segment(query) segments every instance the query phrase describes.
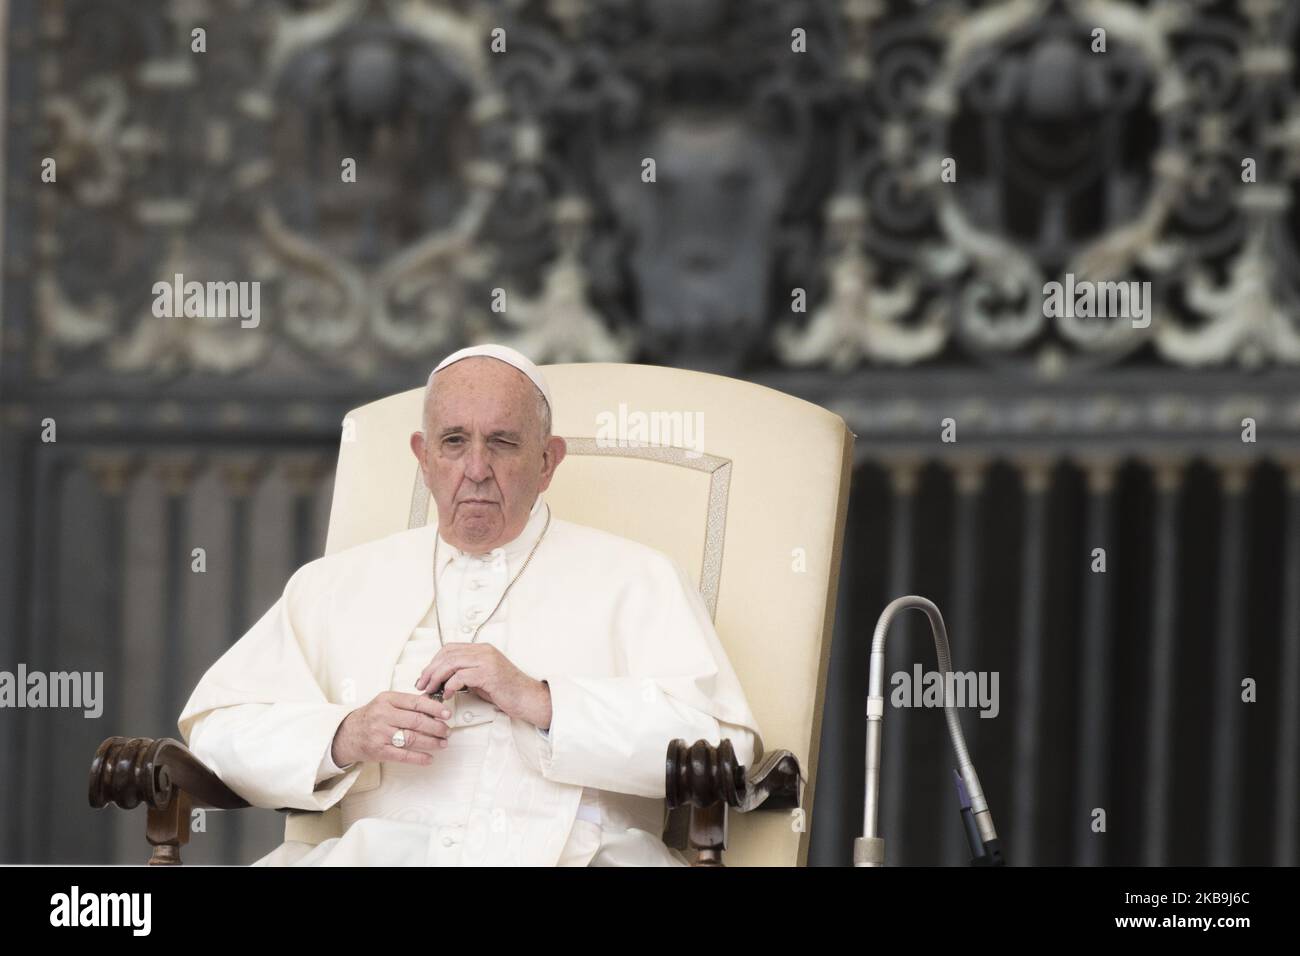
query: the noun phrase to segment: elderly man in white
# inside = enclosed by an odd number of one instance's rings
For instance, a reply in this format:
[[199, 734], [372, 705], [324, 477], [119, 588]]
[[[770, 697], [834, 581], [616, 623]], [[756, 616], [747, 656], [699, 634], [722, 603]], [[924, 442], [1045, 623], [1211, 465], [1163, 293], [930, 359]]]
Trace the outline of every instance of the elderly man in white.
[[762, 755], [760, 731], [695, 585], [669, 556], [631, 540], [554, 517], [542, 496], [567, 451], [563, 438], [551, 435], [551, 395], [540, 370], [516, 350], [488, 344], [453, 352], [429, 375], [422, 428], [409, 441], [437, 509], [437, 524], [402, 532], [310, 562], [291, 578], [281, 598], [202, 678], [180, 716], [179, 728], [193, 752], [254, 806], [326, 810], [338, 804], [344, 833], [316, 845], [288, 840], [257, 863], [309, 865], [684, 865], [683, 856], [662, 843], [665, 753], [670, 739], [729, 739], [746, 766]]

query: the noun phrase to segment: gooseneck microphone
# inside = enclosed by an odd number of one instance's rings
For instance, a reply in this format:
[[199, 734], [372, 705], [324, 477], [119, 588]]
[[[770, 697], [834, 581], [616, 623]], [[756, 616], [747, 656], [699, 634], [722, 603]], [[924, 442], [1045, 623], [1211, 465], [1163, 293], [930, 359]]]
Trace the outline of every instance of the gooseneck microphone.
[[944, 713], [957, 766], [954, 772], [963, 824], [971, 849], [971, 865], [990, 866], [1004, 864], [1001, 847], [979, 779], [969, 755], [954, 702], [949, 644], [942, 616], [934, 603], [915, 594], [895, 599], [884, 609], [875, 628], [871, 648], [867, 708], [866, 775], [863, 836], [854, 840], [854, 866], [883, 866], [885, 861], [884, 840], [878, 832], [879, 793], [884, 705], [885, 667], [885, 644], [889, 625], [898, 611], [913, 608], [923, 610], [930, 622], [944, 691]]

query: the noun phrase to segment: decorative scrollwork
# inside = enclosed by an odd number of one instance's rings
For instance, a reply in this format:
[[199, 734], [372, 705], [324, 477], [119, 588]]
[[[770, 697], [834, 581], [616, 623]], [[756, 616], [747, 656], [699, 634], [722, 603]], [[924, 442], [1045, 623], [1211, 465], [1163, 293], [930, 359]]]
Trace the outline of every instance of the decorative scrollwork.
[[701, 808], [712, 807], [720, 803], [743, 812], [755, 810], [789, 810], [801, 806], [803, 780], [797, 758], [788, 750], [769, 751], [757, 765], [748, 771], [739, 765], [730, 740], [724, 738], [717, 746], [701, 739], [690, 745], [678, 738], [669, 744], [666, 759], [666, 799], [669, 810], [688, 805]]
[[[1294, 364], [1300, 327], [1300, 115], [1294, 107], [1300, 51], [1300, 6], [1271, 2], [1015, 0], [993, 4], [694, 0], [639, 5], [613, 0], [554, 3], [267, 2], [224, 20], [239, 40], [192, 59], [171, 54], [222, 0], [183, 6], [111, 3], [119, 23], [100, 47], [84, 32], [105, 22], [84, 2], [43, 14], [44, 58], [55, 58], [37, 117], [61, 177], [38, 205], [34, 295], [40, 374], [94, 365], [119, 375], [239, 374], [271, 368], [286, 348], [361, 377], [415, 365], [466, 341], [507, 338], [542, 361], [649, 360], [725, 370], [762, 362], [835, 368], [970, 361], [1061, 373], [1123, 363], [1191, 366]], [[254, 278], [265, 284], [266, 326], [237, 332], [149, 314], [143, 289], [182, 264], [200, 281]], [[1150, 284], [1150, 321], [1045, 309], [1046, 286], [1068, 277], [1077, 282]], [[806, 316], [788, 314], [793, 289], [806, 290]], [[339, 174], [344, 159], [356, 162], [355, 182]]]
[[167, 809], [179, 788], [189, 794], [194, 805], [222, 809], [236, 809], [249, 805], [231, 790], [181, 743], [169, 738], [138, 738], [112, 737], [105, 740], [97, 750], [90, 769], [88, 794], [91, 807], [98, 809], [112, 803], [124, 809], [131, 809], [142, 803], [155, 810]]
[[678, 738], [669, 745], [666, 770], [666, 796], [668, 809], [686, 805], [708, 807], [721, 801], [729, 806], [738, 806], [744, 787], [743, 767], [738, 764], [731, 742], [725, 739], [715, 747], [702, 739], [691, 745]]

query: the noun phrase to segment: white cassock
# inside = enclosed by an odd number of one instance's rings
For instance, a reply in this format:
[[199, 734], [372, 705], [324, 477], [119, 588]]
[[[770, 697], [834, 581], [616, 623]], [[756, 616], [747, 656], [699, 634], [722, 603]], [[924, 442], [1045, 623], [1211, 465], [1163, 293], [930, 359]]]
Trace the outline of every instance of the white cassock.
[[347, 865], [683, 865], [686, 859], [663, 844], [666, 749], [671, 740], [730, 739], [740, 762], [749, 767], [764, 752], [759, 729], [696, 587], [672, 558], [638, 542], [554, 517], [529, 566], [475, 639], [495, 646], [521, 671], [549, 684], [553, 712], [549, 732], [507, 715], [472, 692], [455, 695], [449, 744], [426, 766], [388, 762], [335, 767], [329, 754], [335, 731], [346, 714], [386, 689], [417, 693], [413, 682], [439, 649], [434, 614], [439, 612], [445, 642], [467, 641], [496, 604], [542, 532], [548, 510], [539, 494], [523, 532], [502, 548], [478, 556], [438, 543], [438, 605], [431, 606], [435, 526], [405, 531], [313, 561], [294, 573], [278, 602], [204, 674], [179, 718], [179, 728], [191, 751], [252, 806], [324, 811], [338, 804], [344, 833], [316, 844], [287, 840], [258, 864]]

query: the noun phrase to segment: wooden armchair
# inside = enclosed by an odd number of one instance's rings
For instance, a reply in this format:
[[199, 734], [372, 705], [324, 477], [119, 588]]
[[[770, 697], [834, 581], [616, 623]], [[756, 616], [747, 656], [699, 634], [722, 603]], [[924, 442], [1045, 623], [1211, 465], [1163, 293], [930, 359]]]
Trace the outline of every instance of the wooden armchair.
[[[729, 740], [715, 746], [702, 739], [691, 746], [681, 739], [670, 743], [666, 758], [667, 803], [670, 813], [663, 837], [668, 846], [684, 851], [695, 850], [694, 866], [720, 866], [727, 843], [727, 807], [746, 813], [756, 810], [787, 811], [799, 808], [803, 782], [795, 756], [788, 751], [770, 751], [750, 773], [737, 764]], [[173, 739], [110, 737], [100, 745], [92, 762], [89, 784], [89, 804], [97, 810], [111, 804], [130, 810], [143, 803], [147, 807], [146, 840], [154, 848], [148, 865], [181, 865], [181, 849], [190, 839], [190, 813], [195, 807], [232, 810], [250, 806], [180, 742]]]

